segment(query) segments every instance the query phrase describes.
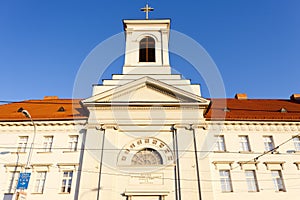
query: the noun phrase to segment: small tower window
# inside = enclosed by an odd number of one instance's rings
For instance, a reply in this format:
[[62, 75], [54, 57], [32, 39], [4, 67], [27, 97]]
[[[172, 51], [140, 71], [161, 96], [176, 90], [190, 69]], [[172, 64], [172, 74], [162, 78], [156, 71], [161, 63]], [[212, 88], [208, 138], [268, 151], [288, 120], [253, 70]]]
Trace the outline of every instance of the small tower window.
[[148, 36], [144, 38], [140, 41], [139, 58], [139, 62], [155, 62], [155, 40], [151, 37]]

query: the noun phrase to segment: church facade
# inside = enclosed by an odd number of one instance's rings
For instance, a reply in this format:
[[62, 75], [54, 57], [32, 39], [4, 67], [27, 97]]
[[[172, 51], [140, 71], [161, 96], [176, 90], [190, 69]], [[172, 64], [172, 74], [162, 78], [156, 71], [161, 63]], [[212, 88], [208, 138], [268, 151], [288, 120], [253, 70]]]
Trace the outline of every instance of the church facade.
[[[187, 199], [212, 200], [267, 198], [272, 199], [297, 199], [300, 181], [300, 95], [295, 94], [285, 100], [248, 99], [246, 94], [238, 94], [233, 99], [206, 99], [201, 96], [200, 85], [193, 84], [179, 74], [172, 74], [169, 58], [170, 19], [153, 20], [123, 20], [126, 39], [125, 61], [122, 74], [113, 74], [111, 80], [104, 80], [102, 85], [94, 85], [91, 97], [80, 100], [66, 100], [50, 97], [44, 99], [0, 105], [0, 131], [1, 163], [0, 199], [19, 199], [26, 198], [32, 200], [44, 198], [67, 199], [174, 200]], [[21, 172], [31, 172], [31, 178], [27, 189], [16, 189], [17, 181]]]

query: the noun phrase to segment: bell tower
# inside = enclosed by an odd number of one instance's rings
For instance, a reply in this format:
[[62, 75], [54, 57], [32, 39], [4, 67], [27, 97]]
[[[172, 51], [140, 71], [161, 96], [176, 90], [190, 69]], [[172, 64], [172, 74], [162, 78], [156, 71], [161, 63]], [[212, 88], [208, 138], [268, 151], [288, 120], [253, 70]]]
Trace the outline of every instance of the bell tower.
[[[148, 67], [159, 67], [170, 68], [169, 63], [169, 55], [168, 51], [170, 27], [170, 19], [165, 19], [163, 20], [123, 20], [124, 28], [126, 36], [126, 45], [125, 62], [124, 67], [130, 67], [132, 68], [144, 66], [143, 70], [152, 69], [154, 68], [146, 68]], [[159, 71], [159, 68], [155, 69]]]

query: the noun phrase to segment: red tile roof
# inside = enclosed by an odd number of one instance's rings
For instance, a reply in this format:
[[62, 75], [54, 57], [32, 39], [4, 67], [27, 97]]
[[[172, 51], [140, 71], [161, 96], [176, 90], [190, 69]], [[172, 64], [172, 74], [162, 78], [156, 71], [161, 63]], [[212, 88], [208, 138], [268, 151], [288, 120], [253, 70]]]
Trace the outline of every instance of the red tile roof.
[[245, 120], [252, 121], [300, 121], [300, 102], [298, 101], [287, 100], [271, 99], [248, 99], [244, 100], [232, 99], [211, 99], [212, 102], [205, 116], [209, 120], [217, 120], [221, 119], [237, 121], [241, 121]]
[[30, 114], [33, 120], [62, 120], [83, 119], [87, 119], [88, 114], [85, 110], [81, 105], [79, 99], [46, 99], [42, 100], [30, 100], [0, 105], [0, 121], [20, 121], [31, 120], [26, 118], [22, 112], [18, 112], [19, 109], [23, 109], [27, 110]]
[[[244, 100], [232, 99], [212, 99], [209, 107], [205, 115], [206, 120], [220, 120], [224, 119], [228, 121], [300, 121], [300, 101], [271, 99], [248, 99]], [[45, 99], [43, 100], [30, 100], [0, 105], [0, 121], [28, 121], [29, 119], [25, 117], [22, 113], [17, 111], [21, 108], [25, 109], [30, 113], [33, 120], [61, 120], [84, 119], [88, 119], [88, 112], [83, 107], [79, 99]]]

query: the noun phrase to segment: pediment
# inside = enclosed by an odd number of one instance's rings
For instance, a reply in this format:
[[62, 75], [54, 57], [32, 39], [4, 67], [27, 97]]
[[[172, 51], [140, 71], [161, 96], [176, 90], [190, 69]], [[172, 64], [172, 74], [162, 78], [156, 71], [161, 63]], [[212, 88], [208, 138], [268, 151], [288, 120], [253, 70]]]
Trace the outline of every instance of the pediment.
[[134, 81], [113, 89], [104, 92], [93, 96], [87, 99], [83, 100], [83, 104], [106, 103], [198, 103], [208, 105], [209, 101], [199, 96], [175, 87], [149, 77], [144, 77]]

